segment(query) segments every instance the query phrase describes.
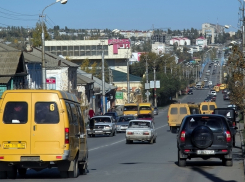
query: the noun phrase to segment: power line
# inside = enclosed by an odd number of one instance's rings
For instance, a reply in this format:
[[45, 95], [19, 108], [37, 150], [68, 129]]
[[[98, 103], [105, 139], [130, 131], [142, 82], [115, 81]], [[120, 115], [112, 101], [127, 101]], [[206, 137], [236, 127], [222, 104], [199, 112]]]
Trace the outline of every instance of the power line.
[[26, 14], [19, 13], [12, 11], [8, 10], [1, 7], [0, 8], [1, 9], [2, 9], [9, 12], [13, 13], [18, 14], [19, 17], [20, 15], [23, 16], [38, 16], [38, 14], [32, 14], [34, 15]]

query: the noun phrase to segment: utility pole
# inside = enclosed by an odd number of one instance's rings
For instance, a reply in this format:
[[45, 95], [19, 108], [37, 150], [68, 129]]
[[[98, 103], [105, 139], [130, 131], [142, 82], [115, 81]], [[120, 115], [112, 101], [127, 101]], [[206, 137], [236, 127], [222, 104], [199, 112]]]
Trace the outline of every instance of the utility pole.
[[156, 73], [155, 60], [154, 62], [154, 69], [153, 67], [154, 71], [154, 106], [157, 107], [157, 103], [156, 92]]
[[[147, 64], [148, 56], [146, 59], [146, 78], [147, 88], [149, 86], [148, 79], [148, 62]], [[149, 93], [148, 89], [150, 88], [145, 89], [147, 90], [146, 95], [147, 93], [147, 102], [149, 102]]]
[[105, 114], [106, 107], [105, 106], [105, 81], [104, 66], [104, 49], [103, 44], [104, 46], [104, 40], [101, 40], [102, 48], [102, 113]]
[[130, 86], [129, 73], [129, 59], [127, 59], [127, 102], [130, 103]]

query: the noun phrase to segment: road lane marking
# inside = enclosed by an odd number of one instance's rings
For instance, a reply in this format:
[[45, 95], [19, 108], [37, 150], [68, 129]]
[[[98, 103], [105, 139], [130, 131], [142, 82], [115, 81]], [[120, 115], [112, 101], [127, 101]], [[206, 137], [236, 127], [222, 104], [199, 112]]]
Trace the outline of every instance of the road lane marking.
[[[125, 139], [121, 140], [120, 140], [116, 142], [106, 145], [105, 145], [91, 149], [87, 150], [89, 151], [92, 151], [107, 147], [120, 143], [124, 141], [125, 143]], [[166, 125], [163, 125], [155, 129], [157, 130], [164, 127], [168, 125], [169, 124], [164, 124]]]

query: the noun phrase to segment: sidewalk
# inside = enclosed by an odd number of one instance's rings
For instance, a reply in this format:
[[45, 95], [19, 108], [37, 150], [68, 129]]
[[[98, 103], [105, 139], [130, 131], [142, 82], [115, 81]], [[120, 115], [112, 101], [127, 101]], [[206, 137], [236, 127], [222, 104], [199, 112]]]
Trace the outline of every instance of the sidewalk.
[[238, 125], [238, 129], [240, 136], [241, 147], [242, 151], [243, 163], [243, 170], [245, 176], [245, 158], [244, 160], [245, 154], [245, 149], [243, 137], [244, 123], [239, 123]]

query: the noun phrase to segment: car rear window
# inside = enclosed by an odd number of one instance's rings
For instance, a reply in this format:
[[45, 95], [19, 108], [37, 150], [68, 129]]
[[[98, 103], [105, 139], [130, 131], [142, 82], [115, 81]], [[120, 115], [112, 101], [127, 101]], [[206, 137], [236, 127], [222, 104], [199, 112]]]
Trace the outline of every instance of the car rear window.
[[3, 117], [3, 122], [6, 124], [23, 124], [27, 123], [28, 119], [28, 104], [25, 102], [8, 102], [5, 107]]
[[147, 106], [142, 106], [141, 105], [140, 110], [151, 110], [151, 107]]
[[97, 118], [92, 118], [95, 122], [96, 123], [102, 123], [100, 122], [105, 123], [111, 123], [111, 119], [107, 117], [97, 117], [99, 118], [95, 117]]
[[138, 121], [134, 121], [129, 123], [129, 128], [149, 128], [150, 126], [150, 122], [142, 122]]
[[199, 116], [201, 117], [189, 117], [188, 116], [187, 121], [189, 124], [189, 128], [192, 128], [193, 129], [197, 127], [198, 126], [203, 125], [207, 126], [215, 133], [221, 133], [223, 130], [223, 125], [224, 119], [220, 117], [203, 117]]
[[197, 108], [190, 108], [190, 113], [193, 114], [199, 114], [199, 109]]
[[206, 105], [202, 105], [202, 110], [205, 110], [203, 111], [208, 110], [208, 106]]
[[180, 107], [180, 114], [187, 114], [187, 111], [186, 107]]
[[57, 106], [58, 105], [54, 102], [36, 102], [35, 107], [35, 122], [39, 124], [54, 124], [59, 123], [59, 114]]
[[214, 110], [215, 108], [215, 106], [213, 105], [209, 105], [209, 110]]
[[229, 110], [220, 110], [222, 109], [218, 110], [220, 109], [216, 110], [215, 108], [214, 113], [215, 114], [217, 114], [222, 115], [230, 119], [231, 119], [235, 118], [235, 114], [233, 109]]
[[171, 107], [170, 114], [178, 114], [178, 109], [174, 107], [172, 109]]

